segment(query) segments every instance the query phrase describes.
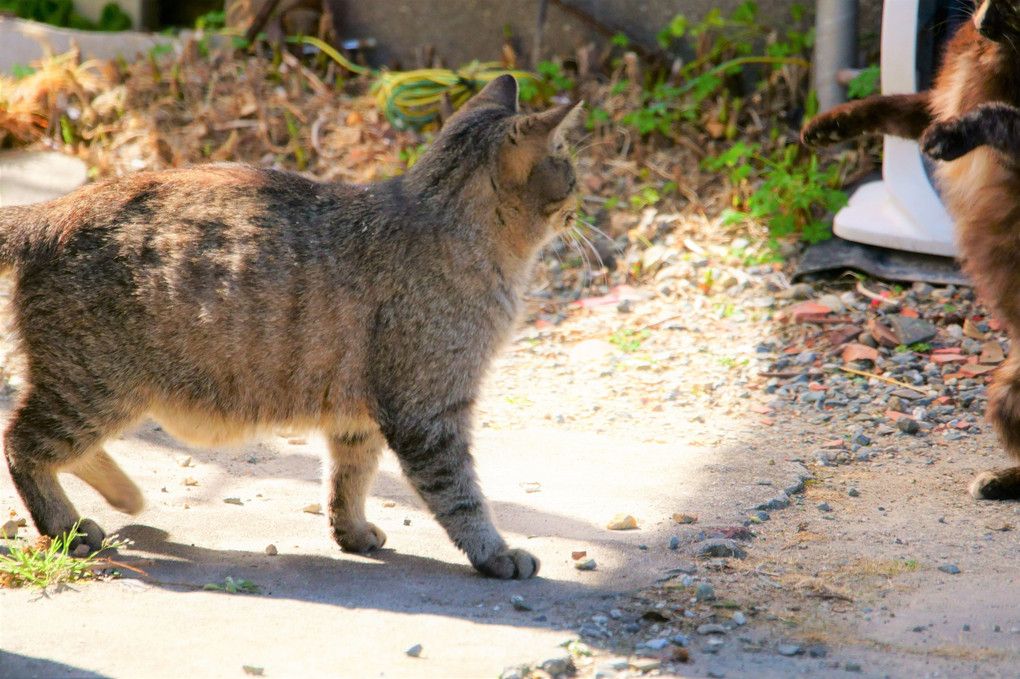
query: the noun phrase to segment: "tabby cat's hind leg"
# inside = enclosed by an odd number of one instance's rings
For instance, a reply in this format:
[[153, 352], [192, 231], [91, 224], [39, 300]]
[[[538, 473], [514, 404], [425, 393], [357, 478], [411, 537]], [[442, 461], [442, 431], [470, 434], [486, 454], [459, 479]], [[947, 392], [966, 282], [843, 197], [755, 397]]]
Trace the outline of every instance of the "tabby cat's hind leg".
[[[1020, 460], [1020, 356], [1012, 353], [996, 372], [994, 381], [989, 390], [988, 410], [987, 414], [1008, 454]], [[1013, 499], [1020, 499], [1020, 466], [985, 472], [977, 476], [970, 486], [970, 492], [975, 498], [996, 500]]]
[[327, 501], [330, 523], [333, 530], [334, 538], [344, 551], [362, 553], [380, 548], [386, 543], [386, 535], [381, 529], [366, 520], [365, 511], [365, 501], [378, 464], [378, 458], [385, 441], [378, 431], [370, 432], [352, 432], [332, 435], [329, 440], [330, 456], [328, 463], [328, 496]]
[[[66, 534], [81, 520], [78, 531], [81, 535], [70, 544], [72, 550], [83, 543], [93, 550], [101, 548], [105, 533], [94, 521], [81, 519], [57, 480], [57, 471], [85, 469], [83, 478], [126, 510], [140, 509], [141, 499], [136, 487], [104, 453], [96, 453], [107, 429], [89, 418], [54, 390], [30, 388], [28, 395], [16, 411], [4, 436], [5, 453], [12, 479], [40, 534], [56, 538]], [[88, 457], [99, 454], [100, 467], [86, 469]]]
[[927, 91], [913, 94], [875, 95], [861, 100], [845, 103], [815, 117], [805, 124], [801, 133], [802, 143], [811, 146], [827, 146], [868, 134], [887, 134], [908, 139], [917, 140], [932, 121]]

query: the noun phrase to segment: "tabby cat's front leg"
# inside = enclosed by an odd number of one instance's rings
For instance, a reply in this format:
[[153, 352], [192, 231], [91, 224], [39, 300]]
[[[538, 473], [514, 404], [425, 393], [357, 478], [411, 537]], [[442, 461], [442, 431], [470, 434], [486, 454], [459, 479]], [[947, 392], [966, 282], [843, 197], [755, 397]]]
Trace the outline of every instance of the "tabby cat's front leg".
[[981, 146], [989, 146], [1014, 159], [1020, 156], [1020, 109], [1005, 103], [996, 102], [983, 104], [954, 119], [933, 123], [924, 134], [921, 141], [922, 150], [928, 155], [938, 160], [949, 161], [955, 160]]
[[404, 472], [457, 547], [464, 551], [474, 567], [485, 575], [501, 579], [527, 579], [538, 573], [540, 562], [525, 550], [508, 548], [490, 518], [487, 503], [475, 476], [470, 449], [470, 421], [468, 405], [461, 405], [446, 410], [439, 416], [432, 418], [395, 413], [385, 418], [384, 434], [401, 463]]
[[802, 129], [801, 138], [804, 144], [811, 146], [827, 146], [868, 134], [887, 134], [909, 139], [918, 139], [931, 122], [928, 92], [910, 94], [878, 95], [840, 105], [811, 119]]

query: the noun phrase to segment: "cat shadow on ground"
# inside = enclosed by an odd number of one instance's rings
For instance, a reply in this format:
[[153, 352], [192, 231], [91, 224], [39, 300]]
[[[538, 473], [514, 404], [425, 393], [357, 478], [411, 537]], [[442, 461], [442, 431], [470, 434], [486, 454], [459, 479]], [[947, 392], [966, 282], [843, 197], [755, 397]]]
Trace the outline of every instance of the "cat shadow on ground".
[[[228, 575], [236, 582], [249, 581], [258, 587], [259, 594], [229, 594], [224, 591], [223, 596], [261, 596], [276, 600], [286, 599], [353, 609], [372, 609], [404, 613], [427, 614], [469, 619], [475, 622], [519, 626], [543, 626], [542, 601], [576, 600], [605, 594], [599, 587], [540, 578], [524, 581], [499, 581], [483, 577], [466, 563], [453, 563], [385, 548], [366, 556], [344, 555], [338, 558], [320, 555], [287, 553], [283, 549], [275, 556], [241, 550], [218, 550], [170, 540], [167, 531], [136, 524], [120, 528], [118, 536], [132, 541], [131, 550], [151, 558], [155, 563], [144, 566], [145, 575], [122, 569], [124, 587], [150, 586], [183, 592], [201, 590], [206, 585], [223, 586]], [[498, 616], [491, 620], [479, 614], [478, 601], [491, 598], [504, 602], [519, 593], [535, 604], [534, 611]], [[122, 558], [115, 553], [104, 553], [115, 561]]]

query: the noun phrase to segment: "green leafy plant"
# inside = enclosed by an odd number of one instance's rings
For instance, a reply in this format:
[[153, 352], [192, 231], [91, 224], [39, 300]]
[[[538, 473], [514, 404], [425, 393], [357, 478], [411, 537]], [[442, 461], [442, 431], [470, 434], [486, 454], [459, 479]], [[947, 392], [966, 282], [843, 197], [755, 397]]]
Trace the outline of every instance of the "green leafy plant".
[[[70, 552], [70, 543], [81, 535], [78, 522], [64, 537], [53, 539], [43, 536], [33, 545], [25, 545], [5, 537], [6, 554], [0, 553], [0, 586], [7, 587], [34, 586], [42, 588], [63, 583], [69, 583], [97, 578], [99, 573], [106, 568], [112, 569], [123, 565], [98, 556], [99, 552], [94, 552], [83, 558], [76, 558]], [[100, 551], [128, 546], [129, 542], [112, 536], [105, 539]]]
[[[837, 164], [822, 168], [816, 155], [810, 154], [806, 162], [799, 161], [799, 147], [791, 146], [775, 150], [769, 157], [760, 153], [760, 145], [739, 142], [719, 156], [703, 160], [703, 166], [710, 170], [726, 172], [735, 189], [734, 208], [723, 211], [723, 224], [754, 221], [766, 224], [773, 240], [796, 234], [811, 244], [831, 237], [829, 226], [820, 219], [820, 213], [837, 211], [847, 203], [847, 195], [838, 188], [841, 184], [841, 167]], [[754, 186], [749, 180], [752, 175], [761, 179]]]
[[0, 12], [10, 12], [19, 17], [62, 27], [95, 31], [120, 31], [129, 29], [132, 25], [131, 18], [115, 3], [111, 2], [102, 7], [98, 22], [90, 21], [74, 10], [73, 0], [0, 0]]
[[613, 333], [608, 341], [615, 345], [625, 352], [630, 353], [638, 350], [641, 346], [643, 341], [650, 336], [650, 330], [646, 329], [636, 331], [631, 329], [622, 329]]
[[[757, 65], [762, 82], [770, 80], [776, 71], [790, 65], [809, 66], [806, 57], [813, 45], [813, 33], [788, 30], [781, 34], [759, 23], [757, 3], [748, 1], [739, 5], [730, 18], [724, 18], [718, 9], [711, 9], [700, 22], [693, 23], [683, 14], [677, 14], [657, 36], [659, 44], [665, 49], [672, 48], [677, 41], [686, 40], [697, 46], [695, 58], [686, 62], [674, 77], [657, 80], [642, 90], [639, 109], [624, 116], [622, 122], [636, 128], [643, 136], [655, 132], [671, 138], [680, 135], [680, 123], [701, 120], [708, 112], [705, 105], [712, 103], [730, 138], [737, 132], [734, 123], [743, 105], [742, 92], [732, 93], [728, 84], [744, 74], [745, 67]], [[791, 10], [793, 19], [799, 23], [805, 11], [801, 5], [794, 5]], [[763, 53], [755, 54], [755, 44], [766, 42]], [[618, 91], [623, 91], [630, 84], [620, 83]]]
[[255, 583], [249, 580], [240, 579], [236, 580], [230, 576], [226, 576], [224, 584], [210, 583], [203, 586], [203, 589], [209, 591], [222, 591], [233, 594], [261, 594], [261, 589]]
[[851, 99], [858, 99], [866, 97], [878, 92], [880, 81], [880, 70], [878, 64], [872, 64], [856, 76], [848, 83], [847, 90], [847, 96]]

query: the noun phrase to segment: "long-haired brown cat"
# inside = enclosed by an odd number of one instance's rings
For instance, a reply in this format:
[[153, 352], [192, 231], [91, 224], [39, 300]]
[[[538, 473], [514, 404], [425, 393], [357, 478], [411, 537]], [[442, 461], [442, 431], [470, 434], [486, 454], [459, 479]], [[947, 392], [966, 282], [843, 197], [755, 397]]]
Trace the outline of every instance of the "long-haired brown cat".
[[[484, 370], [514, 322], [537, 252], [550, 238], [571, 227], [576, 199], [575, 170], [563, 138], [580, 108], [565, 106], [528, 116], [518, 111], [516, 80], [501, 75], [455, 114], [409, 173], [374, 185], [322, 184], [291, 174], [239, 165], [215, 165], [125, 177], [90, 186], [50, 203], [0, 210], [0, 264], [14, 272], [13, 315], [27, 364], [26, 387], [3, 440], [11, 476], [39, 531], [52, 537], [66, 533], [80, 518], [57, 481], [57, 472], [70, 471], [91, 485], [119, 510], [136, 513], [143, 505], [140, 492], [101, 446], [147, 414], [180, 440], [209, 445], [233, 442], [270, 427], [322, 430], [329, 438], [328, 513], [335, 539], [345, 551], [363, 552], [383, 546], [385, 533], [365, 519], [364, 503], [384, 443], [395, 451], [404, 472], [450, 537], [480, 572], [498, 578], [529, 578], [539, 570], [539, 561], [527, 552], [509, 548], [495, 528], [473, 471], [470, 443], [471, 412]], [[82, 543], [98, 549], [105, 534], [89, 519], [81, 521]]]
[[[949, 42], [941, 69], [933, 89], [914, 94], [876, 96], [842, 105], [811, 120], [801, 134], [807, 144], [828, 144], [863, 134], [887, 134], [919, 140], [923, 151], [940, 162], [936, 176], [948, 210], [954, 219], [963, 266], [986, 302], [990, 304], [1007, 328], [1013, 347], [1006, 362], [997, 370], [989, 394], [988, 415], [1009, 455], [1020, 461], [1020, 311], [1020, 50], [1020, 3], [1015, 0], [985, 0]], [[981, 473], [970, 486], [971, 493], [978, 499], [1020, 499], [1020, 466]]]

